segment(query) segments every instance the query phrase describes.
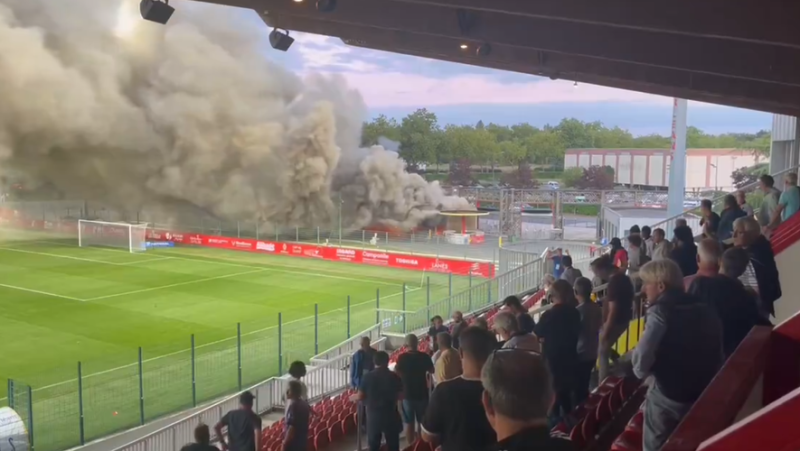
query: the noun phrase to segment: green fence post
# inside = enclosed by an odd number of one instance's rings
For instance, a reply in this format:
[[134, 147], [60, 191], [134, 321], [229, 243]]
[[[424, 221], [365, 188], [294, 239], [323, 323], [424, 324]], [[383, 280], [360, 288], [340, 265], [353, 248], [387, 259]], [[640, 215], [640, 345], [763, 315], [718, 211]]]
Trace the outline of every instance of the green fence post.
[[82, 382], [82, 367], [81, 362], [78, 362], [78, 384], [79, 418], [79, 425], [80, 441], [81, 445], [85, 445], [85, 434], [83, 401]]
[[492, 290], [491, 281], [489, 281], [489, 283], [487, 285], [487, 305], [492, 303]]
[[242, 389], [242, 354], [241, 331], [241, 323], [237, 323], [237, 350], [238, 372], [238, 388], [240, 392]]
[[279, 312], [278, 317], [278, 356], [279, 360], [278, 364], [279, 370], [279, 375], [283, 375], [282, 368], [283, 359], [282, 336], [282, 314], [283, 313]]
[[7, 393], [8, 393], [7, 397], [8, 397], [9, 406], [11, 409], [15, 409], [14, 383], [13, 379], [8, 379], [8, 389]]
[[449, 278], [448, 283], [448, 296], [451, 297], [452, 297], [453, 279], [452, 275], [453, 276], [452, 272], [448, 274]]
[[144, 395], [143, 380], [143, 352], [142, 347], [138, 347], [138, 360], [139, 380], [139, 384], [140, 424], [143, 425], [145, 424]]
[[427, 316], [428, 317], [430, 317], [430, 276], [428, 276], [426, 281], [427, 285], [426, 290], [427, 288], [426, 296]]
[[319, 340], [318, 317], [318, 304], [314, 304], [314, 349], [315, 349], [314, 353], [315, 357], [319, 352]]
[[376, 289], [376, 324], [380, 324], [380, 311], [379, 313], [380, 307], [380, 288]]
[[347, 300], [347, 338], [350, 339], [351, 337], [351, 299], [350, 295], [348, 295]]
[[28, 423], [29, 431], [28, 429], [30, 450], [32, 451], [35, 450], [34, 439], [34, 425], [33, 406], [32, 391], [32, 387], [28, 386], [27, 388], [28, 400]]
[[406, 315], [405, 310], [406, 312], [406, 284], [404, 281], [403, 285], [402, 290], [402, 306], [403, 314], [402, 312], [403, 324], [403, 333], [406, 334], [407, 332]]
[[473, 284], [473, 276], [471, 271], [469, 274], [469, 288], [472, 288]]
[[193, 333], [191, 336], [191, 370], [192, 386], [192, 390], [193, 406], [195, 407], [197, 406], [196, 395], [196, 360], [195, 337]]
[[472, 303], [473, 291], [471, 285], [468, 291], [469, 294], [468, 299], [468, 307], [467, 312], [471, 312], [472, 310]]

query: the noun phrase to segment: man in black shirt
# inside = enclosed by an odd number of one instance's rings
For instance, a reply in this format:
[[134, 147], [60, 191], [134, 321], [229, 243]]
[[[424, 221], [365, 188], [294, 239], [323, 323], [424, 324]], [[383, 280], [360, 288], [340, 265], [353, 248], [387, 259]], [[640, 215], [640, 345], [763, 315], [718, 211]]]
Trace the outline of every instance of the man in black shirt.
[[285, 413], [285, 433], [283, 443], [282, 451], [307, 451], [308, 443], [307, 445], [311, 413], [311, 408], [303, 397], [303, 386], [300, 381], [294, 380], [289, 382], [289, 385], [286, 396], [288, 403]]
[[457, 350], [460, 346], [460, 336], [463, 331], [468, 325], [463, 319], [463, 314], [459, 311], [455, 311], [452, 316], [453, 322], [451, 331], [452, 341], [452, 347]]
[[712, 200], [704, 199], [701, 202], [701, 214], [703, 218], [701, 219], [700, 224], [702, 228], [704, 236], [709, 237], [714, 237], [717, 233], [720, 221], [720, 216], [712, 210], [713, 206]]
[[554, 387], [556, 393], [555, 402], [553, 406], [553, 421], [567, 414], [572, 410], [572, 394], [574, 390], [578, 363], [577, 346], [581, 331], [581, 322], [580, 313], [574, 305], [574, 290], [566, 280], [557, 280], [551, 288], [554, 302], [552, 309], [544, 312], [534, 331], [535, 335], [543, 342], [543, 353], [553, 377]]
[[410, 333], [406, 338], [405, 343], [409, 351], [399, 356], [394, 371], [401, 377], [403, 385], [403, 392], [402, 411], [406, 437], [409, 445], [413, 444], [416, 440], [415, 427], [416, 423], [421, 422], [427, 408], [429, 398], [428, 375], [434, 371], [434, 366], [431, 357], [424, 353], [418, 351], [418, 339], [416, 335]]
[[561, 438], [551, 437], [547, 416], [553, 395], [552, 386], [552, 378], [542, 357], [536, 353], [520, 349], [501, 349], [492, 354], [483, 367], [481, 379], [484, 390], [482, 398], [487, 417], [497, 436], [496, 451], [527, 451], [531, 450], [552, 451], [575, 451], [571, 441]]
[[383, 351], [377, 351], [374, 358], [375, 369], [363, 377], [359, 390], [354, 399], [358, 401], [362, 401], [366, 404], [368, 445], [370, 451], [379, 451], [381, 447], [381, 437], [385, 439], [389, 451], [399, 451], [399, 436], [402, 428], [397, 403], [402, 397], [402, 382], [399, 376], [388, 369], [389, 355]]
[[[254, 395], [248, 391], [240, 395], [239, 401], [241, 405], [239, 409], [229, 411], [217, 424], [215, 427], [216, 434], [220, 439], [222, 450], [239, 451], [260, 451], [261, 447], [261, 436], [262, 420], [253, 410], [253, 405]], [[222, 432], [222, 428], [227, 426], [227, 442]]]
[[503, 300], [503, 305], [516, 315], [520, 327], [520, 331], [524, 333], [533, 333], [535, 322], [517, 296], [509, 296]]
[[435, 336], [439, 333], [450, 333], [449, 329], [445, 326], [444, 326], [442, 317], [437, 315], [431, 318], [431, 326], [428, 332], [428, 339], [431, 340], [432, 347], [434, 352], [438, 351], [438, 344]]
[[199, 424], [194, 431], [195, 443], [189, 444], [181, 448], [181, 451], [219, 451], [218, 449], [210, 444], [210, 434], [209, 427], [204, 424]]
[[462, 376], [439, 383], [433, 393], [422, 424], [422, 438], [434, 448], [441, 445], [442, 451], [482, 451], [496, 442], [496, 435], [488, 421], [481, 400], [483, 389], [480, 379], [481, 370], [485, 361], [497, 346], [495, 337], [491, 332], [475, 327], [468, 327], [461, 335], [461, 347], [459, 351], [462, 360], [463, 372]]

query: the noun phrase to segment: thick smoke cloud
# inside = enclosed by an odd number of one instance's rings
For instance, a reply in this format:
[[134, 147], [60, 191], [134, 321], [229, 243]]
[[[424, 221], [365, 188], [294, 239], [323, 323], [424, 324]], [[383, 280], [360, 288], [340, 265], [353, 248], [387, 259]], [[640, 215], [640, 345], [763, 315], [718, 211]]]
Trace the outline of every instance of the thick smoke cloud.
[[70, 197], [97, 200], [128, 212], [143, 210], [180, 221], [202, 214], [225, 220], [257, 221], [268, 226], [326, 227], [337, 222], [340, 208], [346, 226], [361, 227], [378, 222], [410, 227], [434, 215], [437, 208], [469, 208], [463, 199], [445, 196], [439, 186], [407, 172], [397, 154], [379, 147], [359, 149], [361, 125], [367, 113], [360, 95], [339, 77], [314, 75], [301, 79], [264, 58], [263, 24], [241, 20], [241, 11], [208, 5], [173, 2], [178, 10], [167, 27], [142, 21], [138, 16], [138, 0], [0, 0], [0, 173], [24, 173], [34, 182], [52, 184]]

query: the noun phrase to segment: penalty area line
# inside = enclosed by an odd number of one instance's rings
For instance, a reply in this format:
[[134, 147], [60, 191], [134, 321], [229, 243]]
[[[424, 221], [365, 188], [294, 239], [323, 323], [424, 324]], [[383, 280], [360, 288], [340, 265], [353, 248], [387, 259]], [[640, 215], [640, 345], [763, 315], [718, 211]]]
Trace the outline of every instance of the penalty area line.
[[4, 287], [10, 289], [42, 295], [52, 297], [60, 298], [69, 300], [74, 301], [82, 302], [86, 302], [86, 300], [69, 296], [38, 290], [21, 287], [13, 285], [4, 284], [0, 283], [0, 287]]

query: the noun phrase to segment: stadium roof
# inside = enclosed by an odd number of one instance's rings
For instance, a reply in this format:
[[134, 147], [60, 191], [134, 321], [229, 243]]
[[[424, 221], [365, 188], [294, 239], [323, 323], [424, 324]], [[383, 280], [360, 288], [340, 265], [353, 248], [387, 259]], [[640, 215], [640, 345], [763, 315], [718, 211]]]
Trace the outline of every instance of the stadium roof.
[[[791, 115], [800, 115], [800, 36], [796, 20], [800, 15], [800, 1], [765, 2], [758, 0], [673, 0], [668, 2], [556, 0], [198, 0], [254, 9], [269, 26], [338, 37], [350, 45], [625, 89]], [[333, 6], [331, 12], [320, 12], [317, 2]]]

